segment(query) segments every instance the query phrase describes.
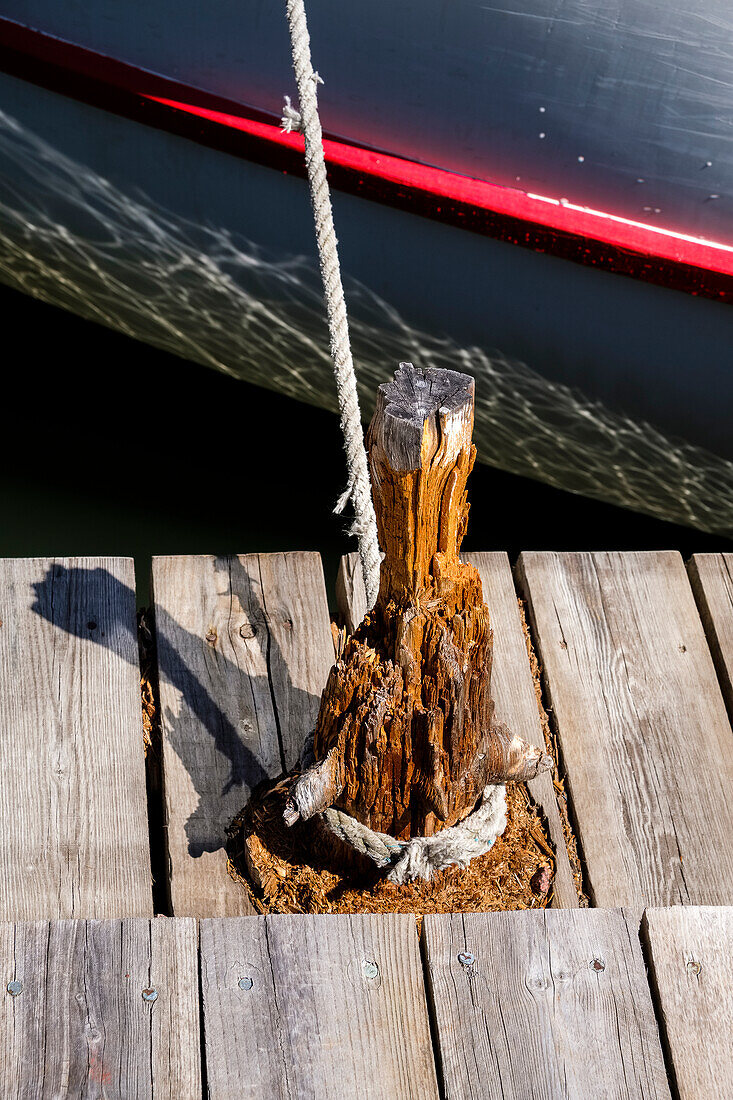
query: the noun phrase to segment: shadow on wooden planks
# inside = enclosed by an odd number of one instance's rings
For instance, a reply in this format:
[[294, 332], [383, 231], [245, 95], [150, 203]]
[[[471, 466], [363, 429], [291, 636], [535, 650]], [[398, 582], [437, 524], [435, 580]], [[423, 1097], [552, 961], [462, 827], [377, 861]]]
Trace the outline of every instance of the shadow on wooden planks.
[[[180, 693], [183, 703], [197, 718], [212, 740], [212, 747], [228, 761], [229, 777], [217, 795], [216, 814], [208, 803], [214, 797], [210, 788], [201, 782], [202, 776], [194, 761], [186, 761], [187, 742], [185, 738], [177, 738], [175, 715], [169, 723], [169, 741], [185, 766], [199, 798], [197, 809], [189, 816], [185, 826], [189, 853], [194, 859], [206, 852], [223, 849], [223, 838], [213, 833], [208, 825], [214, 816], [221, 817], [223, 802], [229, 819], [243, 806], [252, 788], [272, 775], [272, 768], [266, 769], [261, 758], [247, 745], [206, 684], [194, 674], [182, 655], [206, 644], [206, 640], [191, 634], [158, 604], [155, 627], [159, 677], [166, 680]], [[53, 623], [53, 601], [74, 582], [93, 579], [88, 575], [93, 572], [104, 574], [105, 586], [78, 585], [77, 591], [111, 590], [120, 589], [129, 594], [130, 590], [104, 570], [69, 569], [59, 564], [49, 564], [44, 579], [33, 584], [35, 599], [31, 610]], [[86, 640], [93, 639], [102, 647], [110, 645], [110, 636], [97, 628], [97, 613], [91, 605], [80, 610], [68, 620]], [[256, 635], [262, 648], [265, 667], [271, 667], [277, 656], [272, 650], [278, 643], [269, 631], [261, 631]], [[316, 697], [290, 684], [291, 699], [303, 695], [303, 707], [317, 705]], [[230, 573], [237, 558], [215, 557], [215, 569]], [[251, 588], [251, 580], [243, 568], [238, 568], [237, 584], [240, 590]], [[120, 619], [110, 624], [113, 631], [131, 631], [130, 622]], [[270, 692], [268, 677], [263, 676], [263, 690]], [[217, 662], [226, 662], [226, 658], [218, 651]], [[124, 601], [113, 601], [113, 606], [124, 605]], [[287, 662], [281, 661], [280, 667], [287, 670]], [[232, 669], [232, 674], [239, 674], [239, 669]]]

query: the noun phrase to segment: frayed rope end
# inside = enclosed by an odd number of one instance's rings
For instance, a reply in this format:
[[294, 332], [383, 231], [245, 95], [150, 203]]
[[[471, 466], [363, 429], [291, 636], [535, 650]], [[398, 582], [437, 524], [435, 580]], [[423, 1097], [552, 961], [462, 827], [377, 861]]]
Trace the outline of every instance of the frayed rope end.
[[299, 111], [292, 106], [290, 95], [284, 97], [284, 105], [281, 120], [281, 133], [302, 132], [302, 117]]

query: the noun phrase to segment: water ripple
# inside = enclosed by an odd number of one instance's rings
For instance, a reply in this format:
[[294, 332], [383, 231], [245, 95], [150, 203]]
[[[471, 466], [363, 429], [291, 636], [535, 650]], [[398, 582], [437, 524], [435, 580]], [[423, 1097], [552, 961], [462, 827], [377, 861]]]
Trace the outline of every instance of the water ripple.
[[[221, 227], [190, 222], [155, 205], [142, 194], [125, 194], [0, 111], [0, 280], [15, 288], [178, 355], [320, 406], [336, 409], [318, 272], [313, 260], [300, 255], [268, 254], [263, 248]], [[621, 416], [571, 388], [548, 381], [526, 365], [490, 348], [466, 346], [415, 329], [389, 304], [359, 282], [345, 280], [362, 408], [369, 414], [376, 385], [390, 377], [398, 360], [465, 371], [476, 377], [476, 442], [481, 461], [575, 492], [705, 530], [733, 536], [733, 464], [701, 448], [668, 437], [649, 424]]]

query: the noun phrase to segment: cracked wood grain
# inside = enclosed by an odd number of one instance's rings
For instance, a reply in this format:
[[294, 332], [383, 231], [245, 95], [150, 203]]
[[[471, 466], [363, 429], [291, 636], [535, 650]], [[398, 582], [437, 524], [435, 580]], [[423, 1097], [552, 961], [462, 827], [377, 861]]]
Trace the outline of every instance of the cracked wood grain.
[[733, 800], [733, 737], [710, 654], [682, 560], [676, 552], [574, 554], [524, 553], [519, 562], [520, 581], [527, 597], [549, 700], [552, 706], [593, 899], [598, 906], [733, 903]]
[[1, 560], [0, 564], [0, 776], [0, 919], [23, 920], [81, 917], [153, 916], [135, 606], [134, 567], [131, 559], [103, 558]]
[[201, 971], [208, 1084], [210, 1100], [245, 1100], [249, 1098], [340, 1100], [430, 1100], [438, 1096], [421, 963], [414, 918], [407, 915], [369, 915], [273, 916], [201, 921]]
[[333, 662], [334, 652], [320, 556], [312, 552], [221, 557], [207, 556], [157, 557], [152, 565], [163, 746], [164, 801], [167, 820], [171, 902], [176, 915], [231, 916], [252, 912], [243, 889], [229, 878], [226, 868], [225, 829], [258, 783], [294, 765], [305, 738], [315, 724], [321, 692]]
[[[443, 1074], [446, 1100], [525, 1100], [528, 1096], [567, 1100], [639, 1098], [669, 1100], [670, 1094], [638, 933], [638, 917], [620, 910], [546, 910], [521, 912], [425, 916], [423, 929], [428, 981]], [[467, 955], [475, 960], [465, 966]]]
[[[0, 1085], [5, 1100], [54, 1100], [58, 1097], [100, 1100], [117, 1097], [164, 1100], [201, 1100], [201, 1084], [197, 948], [197, 928], [194, 920], [139, 919], [0, 923], [0, 962], [2, 977], [0, 1004]], [[5, 989], [8, 980], [23, 983], [20, 995], [10, 996]], [[145, 1002], [141, 991], [153, 989], [158, 996]]]

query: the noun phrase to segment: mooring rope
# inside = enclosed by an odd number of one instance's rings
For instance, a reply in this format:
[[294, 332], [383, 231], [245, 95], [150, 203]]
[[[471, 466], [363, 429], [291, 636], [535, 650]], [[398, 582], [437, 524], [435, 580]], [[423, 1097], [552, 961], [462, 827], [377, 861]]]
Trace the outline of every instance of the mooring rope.
[[282, 125], [285, 131], [302, 130], [305, 143], [305, 157], [330, 336], [330, 342], [348, 470], [348, 487], [333, 509], [341, 513], [350, 498], [356, 515], [349, 532], [357, 536], [367, 598], [369, 609], [376, 603], [379, 587], [380, 559], [376, 523], [349, 334], [346, 307], [339, 262], [317, 101], [317, 85], [323, 81], [312, 65], [304, 0], [287, 0], [287, 13], [291, 42], [293, 64], [299, 99], [299, 112], [293, 108], [289, 97], [285, 97]]
[[[294, 70], [299, 99], [299, 111], [286, 95], [281, 126], [285, 132], [298, 131], [304, 134], [305, 157], [330, 336], [330, 342], [348, 469], [348, 484], [334, 511], [341, 512], [351, 498], [356, 516], [350, 532], [357, 535], [368, 606], [373, 607], [379, 592], [380, 553], [353, 361], [350, 346], [346, 307], [340, 269], [317, 102], [317, 85], [324, 82], [312, 66], [304, 0], [286, 0]], [[417, 837], [404, 842], [369, 828], [341, 810], [331, 807], [319, 816], [333, 833], [383, 868], [390, 867], [388, 879], [398, 884], [419, 879], [429, 880], [434, 872], [451, 865], [466, 866], [474, 858], [489, 851], [506, 826], [506, 793], [503, 785], [485, 787], [480, 806], [462, 822], [431, 837]], [[311, 737], [304, 745], [302, 767], [313, 763]]]

